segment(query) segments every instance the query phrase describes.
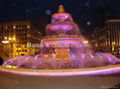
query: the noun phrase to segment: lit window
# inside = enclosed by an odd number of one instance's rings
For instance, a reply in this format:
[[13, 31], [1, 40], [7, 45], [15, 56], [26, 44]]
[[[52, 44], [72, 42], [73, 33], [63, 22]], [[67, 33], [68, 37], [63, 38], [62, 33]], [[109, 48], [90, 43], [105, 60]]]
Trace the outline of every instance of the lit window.
[[12, 40], [11, 36], [10, 38], [9, 36], [9, 40]]
[[7, 25], [6, 28], [5, 26], [6, 30], [8, 29]]
[[5, 37], [5, 41], [7, 38], [8, 37]]
[[11, 39], [16, 40], [16, 38], [14, 37]]
[[16, 29], [16, 26], [13, 26], [13, 29]]
[[29, 24], [27, 27], [28, 28], [30, 28]]

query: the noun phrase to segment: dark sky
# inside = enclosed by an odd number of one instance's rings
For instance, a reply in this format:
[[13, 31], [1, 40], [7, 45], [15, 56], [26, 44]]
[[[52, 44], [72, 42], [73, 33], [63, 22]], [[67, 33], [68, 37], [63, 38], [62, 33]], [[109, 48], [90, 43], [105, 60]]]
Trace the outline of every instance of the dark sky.
[[[99, 14], [98, 18], [103, 18], [105, 17], [101, 16], [101, 13], [111, 16], [110, 18], [120, 18], [120, 0], [0, 0], [0, 22], [16, 21], [16, 20], [29, 19], [42, 16], [46, 16], [47, 17], [53, 13], [57, 11], [57, 9], [58, 5], [62, 4], [64, 5], [67, 12], [71, 13], [71, 14], [74, 18], [75, 19], [79, 20], [79, 21], [83, 27], [95, 27], [92, 25], [96, 25], [94, 23], [95, 18], [93, 17], [97, 15], [95, 14]], [[111, 7], [110, 8], [103, 11], [105, 9], [97, 9], [103, 7], [103, 8], [107, 7]]]

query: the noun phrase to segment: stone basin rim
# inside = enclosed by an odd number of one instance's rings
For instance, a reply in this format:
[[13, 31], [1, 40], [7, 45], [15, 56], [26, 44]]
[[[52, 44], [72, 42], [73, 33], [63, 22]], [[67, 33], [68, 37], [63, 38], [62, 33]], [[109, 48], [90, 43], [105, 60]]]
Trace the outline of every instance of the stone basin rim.
[[13, 74], [21, 75], [36, 76], [96, 76], [105, 75], [120, 74], [120, 64], [116, 64], [116, 65], [109, 66], [97, 67], [91, 68], [87, 68], [71, 69], [58, 69], [60, 70], [54, 69], [55, 70], [51, 69], [30, 69], [22, 68], [18, 68], [12, 69], [14, 68], [9, 68], [2, 66], [0, 66], [0, 72], [3, 72]]

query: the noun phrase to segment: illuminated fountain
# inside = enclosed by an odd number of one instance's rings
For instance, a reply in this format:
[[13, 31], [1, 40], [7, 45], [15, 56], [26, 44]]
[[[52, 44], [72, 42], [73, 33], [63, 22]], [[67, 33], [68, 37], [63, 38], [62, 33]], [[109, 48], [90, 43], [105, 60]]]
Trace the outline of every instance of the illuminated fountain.
[[[5, 68], [9, 68], [10, 67], [16, 69], [16, 70], [11, 70], [11, 72], [22, 74], [22, 72], [18, 71], [17, 70], [20, 70], [24, 70], [20, 68], [25, 68], [28, 70], [30, 70], [30, 69], [27, 68], [32, 68], [31, 70], [32, 70], [35, 71], [31, 73], [24, 71], [23, 74], [33, 75], [49, 75], [54, 76], [73, 75], [92, 75], [107, 74], [118, 73], [120, 72], [120, 68], [118, 63], [120, 62], [120, 59], [116, 58], [116, 57], [109, 53], [93, 53], [90, 46], [89, 42], [82, 36], [78, 27], [75, 23], [70, 15], [70, 14], [65, 12], [63, 7], [62, 4], [59, 8], [58, 13], [54, 14], [53, 14], [51, 23], [47, 25], [46, 30], [47, 37], [46, 35], [42, 40], [40, 45], [41, 47], [41, 54], [39, 54], [35, 56], [19, 56], [10, 60], [5, 61], [3, 65]], [[85, 70], [87, 71], [82, 71], [82, 69]], [[50, 72], [45, 72], [48, 70]], [[60, 72], [60, 71], [64, 71], [65, 72]], [[3, 69], [0, 70], [4, 70], [4, 67]], [[57, 69], [58, 71], [55, 70]], [[36, 71], [37, 69], [37, 73]], [[42, 69], [42, 73], [41, 71]]]

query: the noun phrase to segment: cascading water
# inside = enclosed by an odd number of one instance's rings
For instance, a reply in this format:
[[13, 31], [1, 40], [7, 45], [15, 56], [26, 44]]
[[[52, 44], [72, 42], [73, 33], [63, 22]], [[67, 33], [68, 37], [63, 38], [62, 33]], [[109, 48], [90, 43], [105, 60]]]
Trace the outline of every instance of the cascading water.
[[63, 69], [67, 68], [71, 69], [76, 68], [86, 68], [102, 66], [106, 66], [115, 64], [120, 62], [120, 59], [119, 59], [112, 55], [108, 53], [93, 53], [91, 49], [90, 45], [86, 39], [82, 36], [78, 27], [74, 22], [72, 18], [69, 13], [64, 12], [64, 9], [62, 5], [59, 8], [58, 13], [54, 14], [53, 14], [51, 23], [47, 25], [46, 30], [46, 32], [47, 36], [43, 38], [40, 45], [42, 46], [41, 49], [41, 54], [34, 56], [19, 56], [15, 58], [5, 61], [3, 65], [5, 66], [9, 65], [26, 68], [46, 69]]

